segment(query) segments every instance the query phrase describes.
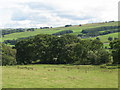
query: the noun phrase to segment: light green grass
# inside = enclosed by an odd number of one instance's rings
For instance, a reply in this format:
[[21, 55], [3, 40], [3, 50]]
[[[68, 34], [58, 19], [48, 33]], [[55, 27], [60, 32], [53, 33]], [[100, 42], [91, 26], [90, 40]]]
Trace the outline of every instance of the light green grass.
[[[108, 37], [112, 37], [114, 40], [114, 38], [118, 38], [120, 36], [118, 36], [120, 33], [116, 32], [118, 33], [113, 33], [104, 35], [98, 36], [97, 37], [99, 37], [101, 41], [105, 43], [109, 43], [110, 41], [109, 42]], [[96, 39], [96, 37], [93, 38], [85, 38], [88, 39]]]
[[3, 66], [3, 88], [117, 88], [118, 86], [118, 69], [111, 69], [103, 68], [103, 69], [98, 66], [84, 65], [24, 65], [19, 67], [30, 67], [34, 68], [29, 70], [25, 68], [22, 68], [24, 69], [18, 68], [18, 66]]
[[109, 43], [104, 43], [104, 47], [110, 48], [110, 47]]

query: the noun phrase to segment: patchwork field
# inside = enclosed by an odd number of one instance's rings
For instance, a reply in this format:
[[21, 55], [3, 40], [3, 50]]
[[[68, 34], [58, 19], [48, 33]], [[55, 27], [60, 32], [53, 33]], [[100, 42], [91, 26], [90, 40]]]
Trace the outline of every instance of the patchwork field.
[[[36, 36], [34, 35], [41, 34], [51, 34], [62, 31], [67, 30], [71, 30], [74, 32], [70, 34], [75, 35], [81, 34], [79, 33], [84, 29], [94, 28], [98, 27], [113, 26], [118, 26], [118, 22], [103, 23], [102, 22], [100, 23], [95, 23], [83, 24], [82, 26], [76, 25], [74, 25], [70, 27], [66, 27], [62, 26], [64, 27], [59, 27], [47, 29], [35, 29], [35, 31], [23, 32], [14, 33], [6, 35], [3, 35], [5, 36], [1, 39], [0, 37], [0, 40], [4, 41], [5, 40], [11, 40], [20, 38], [25, 37]], [[118, 38], [118, 33], [110, 33], [112, 34], [98, 36], [98, 38], [99, 36], [102, 42], [108, 42], [108, 39], [107, 39], [109, 36], [115, 38], [115, 37]]]
[[100, 66], [82, 65], [24, 65], [18, 66], [18, 65], [16, 66], [3, 66], [3, 88], [117, 88], [118, 86], [118, 69], [115, 69], [114, 67], [100, 68]]

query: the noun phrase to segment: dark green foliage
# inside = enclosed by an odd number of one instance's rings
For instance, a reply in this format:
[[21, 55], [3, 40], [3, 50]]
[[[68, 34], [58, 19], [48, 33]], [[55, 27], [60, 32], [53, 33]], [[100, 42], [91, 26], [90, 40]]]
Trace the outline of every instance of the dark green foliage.
[[34, 31], [34, 28], [30, 28], [25, 31]]
[[65, 25], [65, 27], [69, 27], [73, 25]]
[[[99, 27], [95, 28], [85, 29], [80, 32], [83, 34], [78, 34], [78, 36], [83, 37], [95, 37], [100, 35], [104, 35], [117, 32], [120, 32], [119, 27], [120, 29], [120, 26], [107, 26], [105, 27]], [[100, 31], [104, 31], [105, 32], [100, 32]]]
[[13, 45], [15, 45], [15, 44], [17, 40], [6, 40], [2, 43]]
[[[109, 62], [110, 61], [109, 54], [108, 52], [103, 49], [102, 50], [103, 45], [102, 42], [98, 41], [100, 40], [95, 40], [91, 41], [87, 40], [88, 41], [82, 41], [81, 44], [78, 45], [74, 48], [76, 48], [74, 52], [75, 54], [76, 52], [76, 56], [77, 58], [75, 64], [85, 64], [83, 65], [88, 64], [96, 64], [97, 65]], [[104, 55], [107, 55], [105, 58]]]
[[48, 29], [53, 27], [40, 27], [40, 29]]
[[110, 46], [112, 50], [113, 62], [115, 64], [120, 64], [120, 39], [116, 39], [118, 40], [115, 40], [111, 42], [110, 41]]
[[[93, 40], [92, 42], [91, 40], [91, 44], [90, 46], [92, 47], [90, 48], [92, 51], [102, 49], [103, 47], [103, 43], [101, 41], [97, 40]], [[87, 43], [89, 44], [90, 44], [90, 43]]]
[[83, 36], [83, 34], [79, 34], [76, 36], [81, 37]]
[[3, 44], [1, 45], [2, 47], [2, 65], [15, 65], [16, 63], [15, 54], [16, 56], [16, 50], [11, 48], [12, 47], [7, 46]]
[[51, 35], [61, 35], [70, 33], [74, 33], [73, 32], [72, 30], [63, 30], [65, 31], [61, 31], [53, 34]]
[[98, 37], [95, 39], [100, 40], [100, 38]]
[[120, 28], [120, 26], [105, 26], [107, 27], [102, 27], [92, 28], [84, 30], [83, 29], [81, 33], [92, 33], [98, 31], [103, 31], [112, 29], [116, 29]]
[[24, 29], [12, 29], [8, 30], [2, 30], [2, 35], [5, 35], [18, 32], [24, 32], [26, 30]]
[[12, 40], [4, 40], [4, 42], [2, 43], [7, 44], [14, 45], [19, 41], [25, 39], [32, 38], [34, 36], [30, 36], [30, 37], [19, 38], [15, 40], [14, 39]]
[[[101, 64], [109, 62], [109, 56], [108, 52], [102, 49], [103, 45], [103, 43], [98, 40], [81, 40], [76, 37], [77, 36], [68, 35], [64, 35], [60, 37], [55, 36], [51, 35], [38, 35], [32, 38], [22, 40], [16, 43], [15, 47], [17, 51], [16, 58], [18, 64], [31, 64], [33, 61], [38, 63], [53, 64], [88, 64]], [[38, 61], [40, 62], [37, 62]]]
[[9, 34], [19, 32], [32, 31], [34, 31], [34, 28], [30, 28], [26, 30], [21, 28], [19, 29], [14, 29], [6, 30], [2, 30], [2, 34], [3, 36]]
[[109, 53], [106, 51], [102, 49], [103, 50], [94, 51], [96, 52], [90, 51], [88, 52], [87, 57], [89, 61], [90, 64], [94, 64], [97, 65], [107, 63], [110, 61], [110, 53]]
[[118, 38], [114, 38], [114, 40], [118, 40]]
[[114, 39], [112, 37], [108, 37], [108, 40], [111, 41]]

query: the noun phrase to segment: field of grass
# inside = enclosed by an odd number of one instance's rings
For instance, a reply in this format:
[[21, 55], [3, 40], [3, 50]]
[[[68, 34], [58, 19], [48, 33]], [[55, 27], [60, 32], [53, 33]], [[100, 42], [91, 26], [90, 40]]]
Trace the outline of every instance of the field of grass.
[[[97, 23], [83, 24], [82, 26], [74, 25], [71, 27], [59, 27], [47, 29], [35, 29], [35, 31], [24, 32], [14, 33], [6, 35], [4, 35], [4, 38], [3, 36], [2, 41], [7, 40], [11, 40], [20, 38], [25, 37], [33, 36], [39, 34], [52, 34], [60, 31], [67, 30], [71, 30], [74, 32], [70, 34], [75, 35], [81, 34], [79, 33], [84, 29], [93, 28], [105, 26], [117, 26], [118, 24], [118, 22], [112, 22], [110, 23]], [[101, 36], [100, 37], [102, 38], [100, 39], [104, 41], [102, 42], [106, 41], [109, 34], [107, 35], [106, 36], [105, 35]], [[111, 36], [113, 36], [117, 37], [114, 35], [117, 35], [113, 33], [113, 35], [111, 33]], [[105, 39], [104, 40], [104, 36], [105, 36]]]
[[[114, 38], [118, 38], [118, 36], [120, 33], [112, 33], [110, 34], [98, 36], [102, 42], [110, 43], [109, 42], [108, 37], [112, 37], [114, 40]], [[95, 39], [96, 37], [95, 38], [91, 38], [91, 39]]]
[[112, 69], [104, 68], [100, 68], [100, 66], [82, 65], [24, 65], [18, 66], [18, 65], [16, 66], [3, 66], [3, 88], [117, 88], [118, 86], [118, 69]]

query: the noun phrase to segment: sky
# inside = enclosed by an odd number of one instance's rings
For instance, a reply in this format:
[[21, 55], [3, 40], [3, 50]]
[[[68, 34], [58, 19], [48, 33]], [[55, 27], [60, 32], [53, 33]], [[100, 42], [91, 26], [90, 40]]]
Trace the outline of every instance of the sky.
[[37, 27], [37, 28], [46, 26], [51, 27], [56, 27], [63, 26], [68, 24], [77, 25], [82, 24], [99, 22], [112, 21], [118, 21], [118, 4], [119, 0], [0, 0], [0, 28], [22, 28]]

